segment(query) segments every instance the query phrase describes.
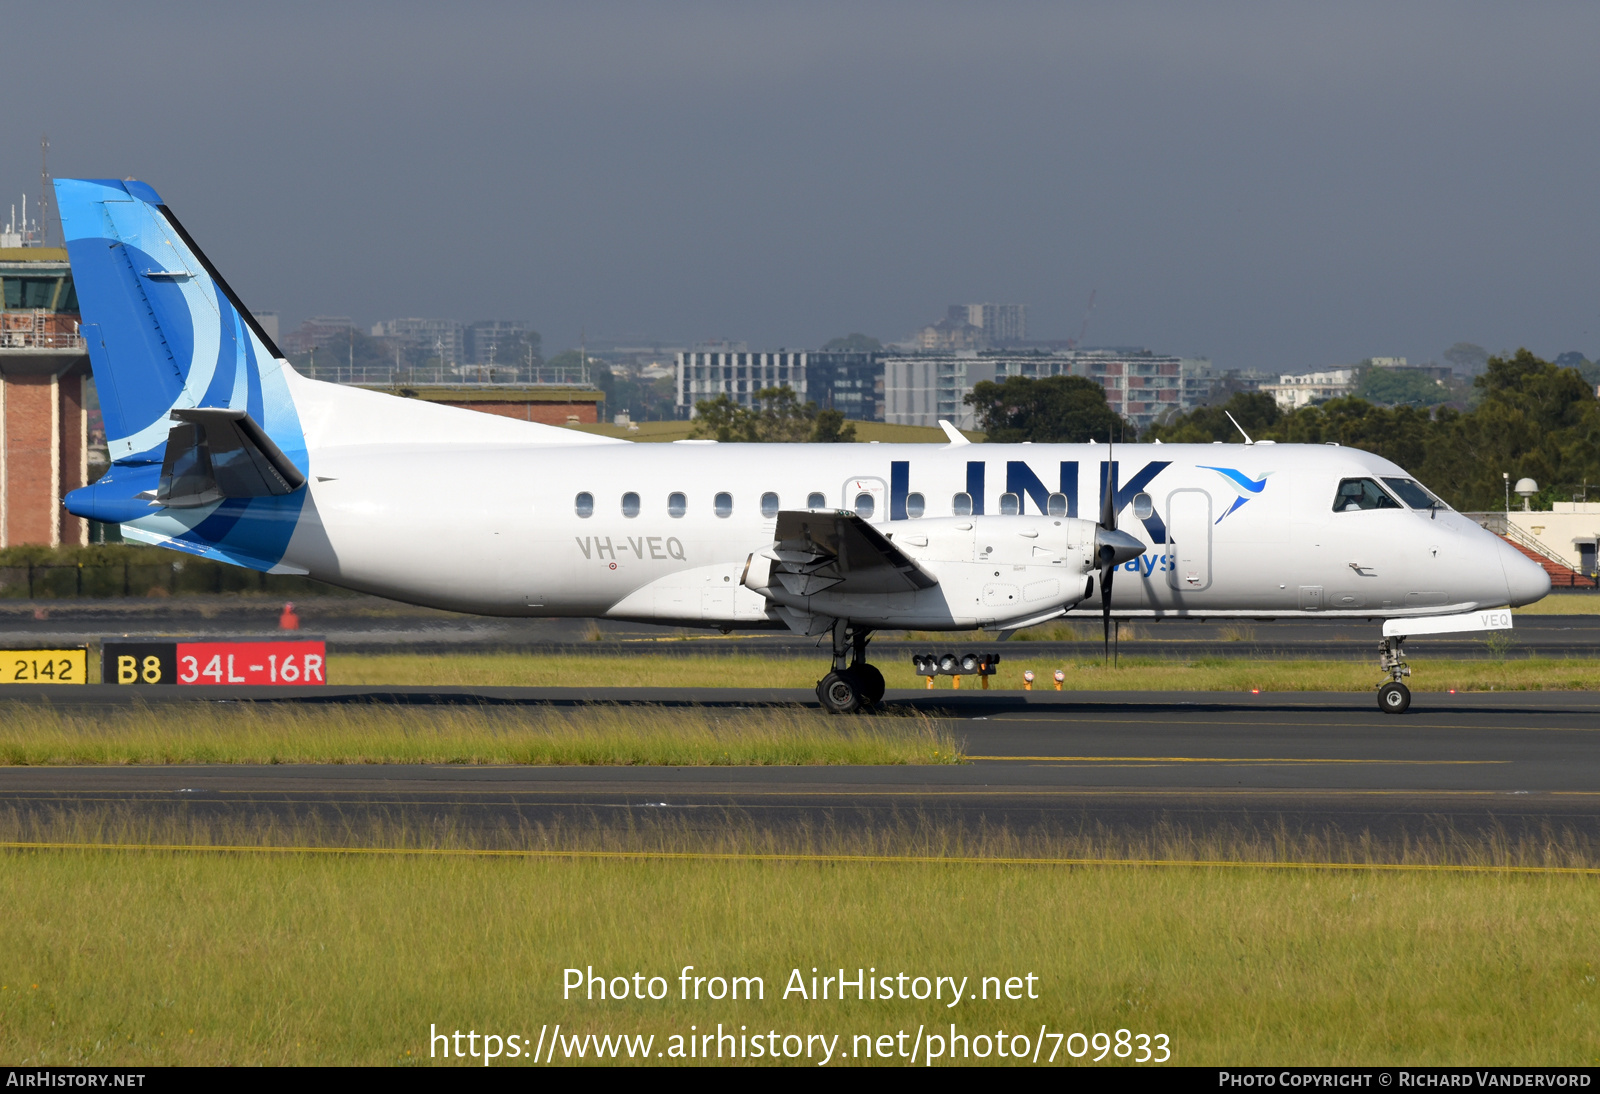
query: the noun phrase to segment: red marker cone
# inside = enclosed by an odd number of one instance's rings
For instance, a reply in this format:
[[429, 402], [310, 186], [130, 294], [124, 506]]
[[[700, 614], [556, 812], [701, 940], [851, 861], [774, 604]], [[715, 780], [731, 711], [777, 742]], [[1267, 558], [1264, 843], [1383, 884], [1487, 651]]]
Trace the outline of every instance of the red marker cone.
[[279, 620], [279, 627], [283, 630], [299, 630], [300, 620], [294, 609], [293, 602], [286, 602]]

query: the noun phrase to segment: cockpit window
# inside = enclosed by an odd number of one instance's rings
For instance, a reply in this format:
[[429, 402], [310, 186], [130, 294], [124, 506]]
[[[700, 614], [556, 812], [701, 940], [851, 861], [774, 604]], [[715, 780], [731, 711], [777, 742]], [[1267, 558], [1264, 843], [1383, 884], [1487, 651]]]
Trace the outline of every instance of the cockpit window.
[[1449, 508], [1445, 504], [1423, 486], [1412, 479], [1384, 477], [1383, 482], [1408, 505], [1413, 509], [1426, 510], [1437, 508]]
[[1400, 509], [1400, 505], [1381, 488], [1374, 479], [1343, 479], [1339, 485], [1333, 508], [1336, 512], [1382, 509]]

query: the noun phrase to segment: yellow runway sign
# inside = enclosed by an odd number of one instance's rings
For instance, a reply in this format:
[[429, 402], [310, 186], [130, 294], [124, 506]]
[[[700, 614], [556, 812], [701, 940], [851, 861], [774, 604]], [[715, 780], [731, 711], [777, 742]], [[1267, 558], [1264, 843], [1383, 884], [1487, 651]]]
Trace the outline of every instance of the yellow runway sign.
[[69, 684], [87, 684], [87, 651], [83, 648], [57, 649], [0, 650], [0, 684], [20, 683]]

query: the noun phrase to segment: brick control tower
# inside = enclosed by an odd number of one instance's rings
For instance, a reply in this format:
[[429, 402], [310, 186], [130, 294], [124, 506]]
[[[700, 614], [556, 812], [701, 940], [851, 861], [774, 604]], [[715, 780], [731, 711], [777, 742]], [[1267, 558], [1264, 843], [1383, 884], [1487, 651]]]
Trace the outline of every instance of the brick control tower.
[[0, 231], [0, 282], [3, 286], [4, 309], [0, 316], [0, 547], [28, 544], [56, 546], [88, 543], [88, 523], [65, 512], [60, 502], [66, 493], [87, 483], [87, 417], [84, 405], [84, 379], [89, 373], [89, 361], [78, 328], [78, 306], [66, 250], [30, 245], [28, 236], [9, 227]]

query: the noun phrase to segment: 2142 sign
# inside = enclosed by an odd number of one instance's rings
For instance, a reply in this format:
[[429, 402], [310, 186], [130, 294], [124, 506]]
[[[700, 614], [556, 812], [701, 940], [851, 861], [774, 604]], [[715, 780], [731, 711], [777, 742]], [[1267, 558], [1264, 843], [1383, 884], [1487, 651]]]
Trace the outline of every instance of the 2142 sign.
[[297, 640], [293, 641], [218, 641], [208, 642], [104, 643], [102, 657], [102, 682], [121, 685], [214, 685], [317, 686], [326, 684], [326, 653], [323, 641]]

